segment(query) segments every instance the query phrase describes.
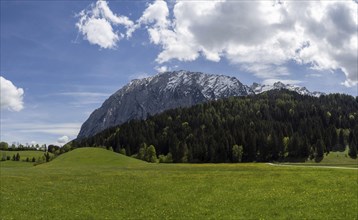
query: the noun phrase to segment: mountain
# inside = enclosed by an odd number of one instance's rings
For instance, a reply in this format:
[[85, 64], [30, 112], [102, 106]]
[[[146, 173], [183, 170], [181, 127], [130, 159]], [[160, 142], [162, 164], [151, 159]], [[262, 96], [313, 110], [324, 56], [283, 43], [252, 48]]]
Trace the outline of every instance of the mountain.
[[153, 145], [156, 153], [160, 158], [175, 162], [238, 162], [238, 147], [241, 146], [242, 161], [247, 162], [258, 161], [262, 162], [273, 161], [305, 161], [309, 158], [319, 161], [331, 151], [344, 151], [349, 144], [349, 156], [356, 157], [356, 151], [358, 132], [358, 98], [342, 94], [333, 94], [322, 96], [319, 99], [311, 96], [303, 95], [287, 90], [271, 90], [263, 94], [227, 98], [203, 103], [187, 108], [175, 108], [149, 117], [145, 120], [133, 120], [118, 126], [109, 128], [91, 137], [73, 141], [70, 145], [74, 148], [85, 146], [105, 146], [117, 152], [125, 152], [140, 159], [148, 160], [145, 153], [148, 146]]
[[125, 122], [132, 119], [145, 119], [147, 116], [162, 112], [165, 110], [181, 107], [188, 107], [196, 104], [227, 97], [236, 96], [245, 96], [250, 94], [254, 94], [250, 87], [242, 84], [237, 78], [221, 75], [211, 75], [198, 72], [179, 71], [161, 73], [147, 78], [133, 80], [108, 98], [101, 107], [94, 111], [82, 126], [77, 138], [79, 139], [91, 136], [105, 129]]
[[324, 93], [318, 92], [310, 92], [306, 87], [302, 87], [295, 85], [287, 84], [283, 84], [283, 83], [279, 81], [271, 85], [261, 85], [257, 83], [253, 83], [252, 87], [251, 85], [250, 87], [256, 95], [257, 94], [271, 90], [278, 89], [278, 90], [285, 89], [296, 92], [299, 94], [303, 95], [307, 95], [317, 97], [318, 97], [325, 94]]
[[310, 92], [304, 87], [277, 82], [272, 85], [262, 85], [255, 83], [251, 86], [243, 85], [237, 78], [221, 75], [215, 75], [181, 70], [177, 71], [161, 73], [147, 78], [133, 80], [108, 98], [102, 105], [102, 106], [94, 111], [82, 126], [77, 138], [79, 139], [92, 136], [104, 129], [124, 123], [132, 119], [144, 119], [149, 115], [153, 115], [164, 111], [164, 110], [182, 107], [188, 107], [196, 104], [227, 97], [252, 95], [276, 89], [280, 90], [283, 89], [294, 91], [302, 95], [306, 95], [318, 97], [324, 93], [317, 92]]

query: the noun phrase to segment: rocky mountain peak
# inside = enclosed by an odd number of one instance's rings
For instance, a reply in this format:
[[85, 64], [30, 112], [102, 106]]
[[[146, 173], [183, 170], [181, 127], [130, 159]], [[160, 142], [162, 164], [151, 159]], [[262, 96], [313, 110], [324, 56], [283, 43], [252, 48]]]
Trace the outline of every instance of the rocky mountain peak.
[[121, 124], [132, 119], [143, 119], [150, 115], [156, 114], [168, 109], [180, 107], [188, 107], [193, 105], [211, 100], [233, 96], [243, 96], [253, 94], [251, 88], [242, 84], [237, 78], [221, 75], [216, 75], [181, 70], [170, 72], [160, 73], [150, 77], [139, 79], [134, 79], [107, 99], [100, 108], [96, 109], [82, 126], [78, 138], [89, 137], [107, 128]]
[[244, 96], [253, 94], [257, 94], [274, 89], [287, 89], [303, 95], [308, 95], [318, 97], [323, 93], [315, 92], [312, 93], [303, 87], [277, 82], [272, 85], [262, 85], [255, 83], [250, 87], [242, 84], [237, 78], [221, 75], [206, 74], [199, 72], [193, 72], [182, 70], [169, 72], [159, 73], [150, 77], [139, 79], [134, 79], [111, 96], [103, 103], [101, 107], [95, 110], [85, 122], [82, 126], [78, 136], [79, 139], [91, 136], [107, 128], [121, 124], [133, 119], [144, 119], [149, 115], [157, 114], [165, 110], [181, 107], [187, 107], [212, 100], [234, 96]]
[[250, 87], [256, 95], [266, 91], [277, 89], [286, 89], [292, 91], [294, 91], [302, 95], [307, 95], [311, 96], [318, 97], [321, 95], [324, 95], [324, 93], [318, 92], [310, 92], [306, 87], [302, 87], [295, 85], [289, 84], [285, 84], [279, 81], [277, 82], [276, 82], [272, 85], [262, 85], [257, 83], [253, 83]]

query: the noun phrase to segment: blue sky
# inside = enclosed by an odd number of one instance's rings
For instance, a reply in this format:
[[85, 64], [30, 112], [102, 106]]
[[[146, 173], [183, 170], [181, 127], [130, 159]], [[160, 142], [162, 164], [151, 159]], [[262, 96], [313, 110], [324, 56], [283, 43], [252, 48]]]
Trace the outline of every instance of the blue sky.
[[0, 61], [1, 87], [1, 141], [28, 143], [54, 143], [61, 144], [76, 137], [81, 125], [89, 116], [92, 111], [100, 106], [105, 99], [132, 79], [153, 75], [162, 70], [176, 70], [181, 69], [234, 76], [244, 83], [250, 85], [254, 82], [271, 83], [278, 80], [305, 86], [311, 91], [338, 92], [357, 96], [357, 3], [353, 1], [316, 1], [300, 3], [289, 1], [242, 2], [186, 1], [108, 1], [1, 1], [1, 57]]

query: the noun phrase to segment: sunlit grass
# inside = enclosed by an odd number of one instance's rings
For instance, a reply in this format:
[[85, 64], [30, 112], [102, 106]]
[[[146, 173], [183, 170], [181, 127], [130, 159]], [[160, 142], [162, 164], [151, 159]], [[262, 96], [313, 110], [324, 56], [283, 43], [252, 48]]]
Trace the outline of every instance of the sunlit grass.
[[[20, 156], [20, 161], [23, 161], [27, 159], [25, 158], [29, 158], [30, 161], [34, 156], [36, 160], [40, 157], [44, 156], [44, 152], [42, 151], [4, 151], [0, 150], [0, 158], [4, 156], [10, 156], [11, 160], [14, 154], [15, 156], [18, 152]], [[50, 153], [51, 157], [52, 156], [54, 155]]]
[[317, 166], [328, 166], [343, 167], [358, 168], [358, 160], [356, 157], [355, 159], [351, 158], [348, 154], [348, 147], [346, 150], [341, 152], [340, 151], [332, 152], [328, 153], [330, 154], [325, 154], [323, 159], [321, 161], [317, 162], [313, 159], [314, 160], [308, 160], [304, 163], [285, 163], [288, 164], [300, 165]]
[[22, 167], [1, 166], [1, 219], [122, 219], [126, 218], [137, 219], [168, 219], [205, 219], [209, 218], [222, 219], [357, 219], [358, 205], [358, 170], [311, 169], [296, 167], [277, 167], [261, 164], [150, 164], [104, 150], [84, 148], [67, 153], [46, 164], [36, 166]]

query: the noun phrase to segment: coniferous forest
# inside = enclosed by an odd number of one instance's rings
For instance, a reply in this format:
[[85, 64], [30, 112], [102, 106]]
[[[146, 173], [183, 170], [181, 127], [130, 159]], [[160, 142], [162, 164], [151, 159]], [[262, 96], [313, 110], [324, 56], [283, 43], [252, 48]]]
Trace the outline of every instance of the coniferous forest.
[[308, 159], [320, 160], [331, 151], [343, 151], [348, 148], [350, 157], [357, 158], [358, 126], [358, 97], [341, 94], [332, 94], [319, 97], [303, 96], [287, 90], [273, 90], [257, 95], [242, 97], [233, 97], [201, 104], [188, 108], [180, 108], [166, 111], [158, 115], [150, 116], [145, 120], [133, 120], [119, 126], [108, 129], [92, 137], [73, 141], [68, 143], [73, 148], [89, 146], [105, 146], [119, 152], [138, 157], [152, 162], [150, 157], [143, 155], [150, 149], [151, 157], [158, 157], [163, 162], [227, 162], [302, 161]]

